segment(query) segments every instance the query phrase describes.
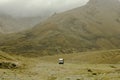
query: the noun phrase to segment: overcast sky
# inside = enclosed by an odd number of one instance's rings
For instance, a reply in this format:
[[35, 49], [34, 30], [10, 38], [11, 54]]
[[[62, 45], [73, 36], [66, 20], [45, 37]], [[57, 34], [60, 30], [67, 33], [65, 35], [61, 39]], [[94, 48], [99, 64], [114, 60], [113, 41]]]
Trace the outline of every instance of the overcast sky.
[[79, 7], [87, 3], [89, 0], [0, 0], [0, 13], [5, 13], [9, 14], [13, 16], [35, 16], [42, 15], [46, 14], [46, 15], [55, 13], [56, 12], [61, 12], [72, 9], [78, 7]]

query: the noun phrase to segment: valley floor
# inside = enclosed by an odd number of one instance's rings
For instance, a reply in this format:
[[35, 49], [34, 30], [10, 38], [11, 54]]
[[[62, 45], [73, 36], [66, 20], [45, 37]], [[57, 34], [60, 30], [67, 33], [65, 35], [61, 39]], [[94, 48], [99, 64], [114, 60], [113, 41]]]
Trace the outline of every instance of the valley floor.
[[[120, 65], [119, 63], [115, 64], [97, 64], [87, 63], [86, 60], [84, 64], [84, 60], [79, 61], [79, 60], [80, 59], [76, 58], [77, 57], [79, 57], [77, 53], [76, 56], [72, 56], [75, 54], [66, 54], [64, 55], [46, 56], [45, 57], [33, 58], [25, 58], [23, 57], [20, 59], [24, 66], [25, 67], [23, 67], [16, 69], [0, 69], [0, 80], [120, 80]], [[63, 57], [65, 60], [65, 64], [61, 65], [58, 64], [58, 59], [59, 57]], [[73, 57], [74, 57], [77, 59], [71, 58]]]

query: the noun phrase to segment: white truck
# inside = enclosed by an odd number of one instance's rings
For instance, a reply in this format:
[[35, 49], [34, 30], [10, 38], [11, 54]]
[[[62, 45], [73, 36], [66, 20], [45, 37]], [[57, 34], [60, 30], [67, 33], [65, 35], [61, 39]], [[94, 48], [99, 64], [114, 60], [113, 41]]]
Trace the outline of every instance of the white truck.
[[59, 58], [59, 64], [64, 64], [64, 59], [63, 58]]

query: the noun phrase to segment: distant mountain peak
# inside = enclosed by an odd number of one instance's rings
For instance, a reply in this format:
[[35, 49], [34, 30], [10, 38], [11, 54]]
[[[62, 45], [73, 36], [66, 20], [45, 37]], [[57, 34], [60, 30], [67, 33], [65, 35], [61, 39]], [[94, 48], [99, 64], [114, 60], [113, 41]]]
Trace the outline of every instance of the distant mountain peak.
[[27, 29], [29, 29], [33, 27], [37, 24], [42, 21], [43, 18], [39, 17], [34, 17], [20, 18], [15, 18], [11, 16], [6, 14], [0, 13], [0, 33], [2, 33], [7, 34], [5, 33], [9, 34], [7, 33], [13, 33], [23, 31]]

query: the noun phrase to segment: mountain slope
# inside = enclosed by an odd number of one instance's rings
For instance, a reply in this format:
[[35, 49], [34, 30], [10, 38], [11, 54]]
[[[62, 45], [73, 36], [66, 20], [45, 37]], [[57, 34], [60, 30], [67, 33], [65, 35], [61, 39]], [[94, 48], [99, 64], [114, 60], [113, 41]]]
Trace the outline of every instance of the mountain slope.
[[84, 51], [99, 50], [112, 49], [116, 49], [120, 48], [120, 25], [120, 3], [117, 1], [119, 0], [90, 0], [87, 5], [86, 5], [82, 7], [78, 8], [62, 13], [51, 16], [50, 18], [41, 24], [41, 23], [37, 25], [31, 30], [25, 32], [12, 35], [9, 35], [4, 41], [0, 42], [1, 50], [8, 52], [21, 53], [37, 53], [44, 54], [65, 53], [70, 53]]
[[8, 15], [4, 14], [0, 14], [0, 33], [12, 33], [17, 32], [28, 29], [29, 28], [31, 28], [37, 24], [42, 20], [40, 17], [34, 17], [20, 18], [14, 18]]

